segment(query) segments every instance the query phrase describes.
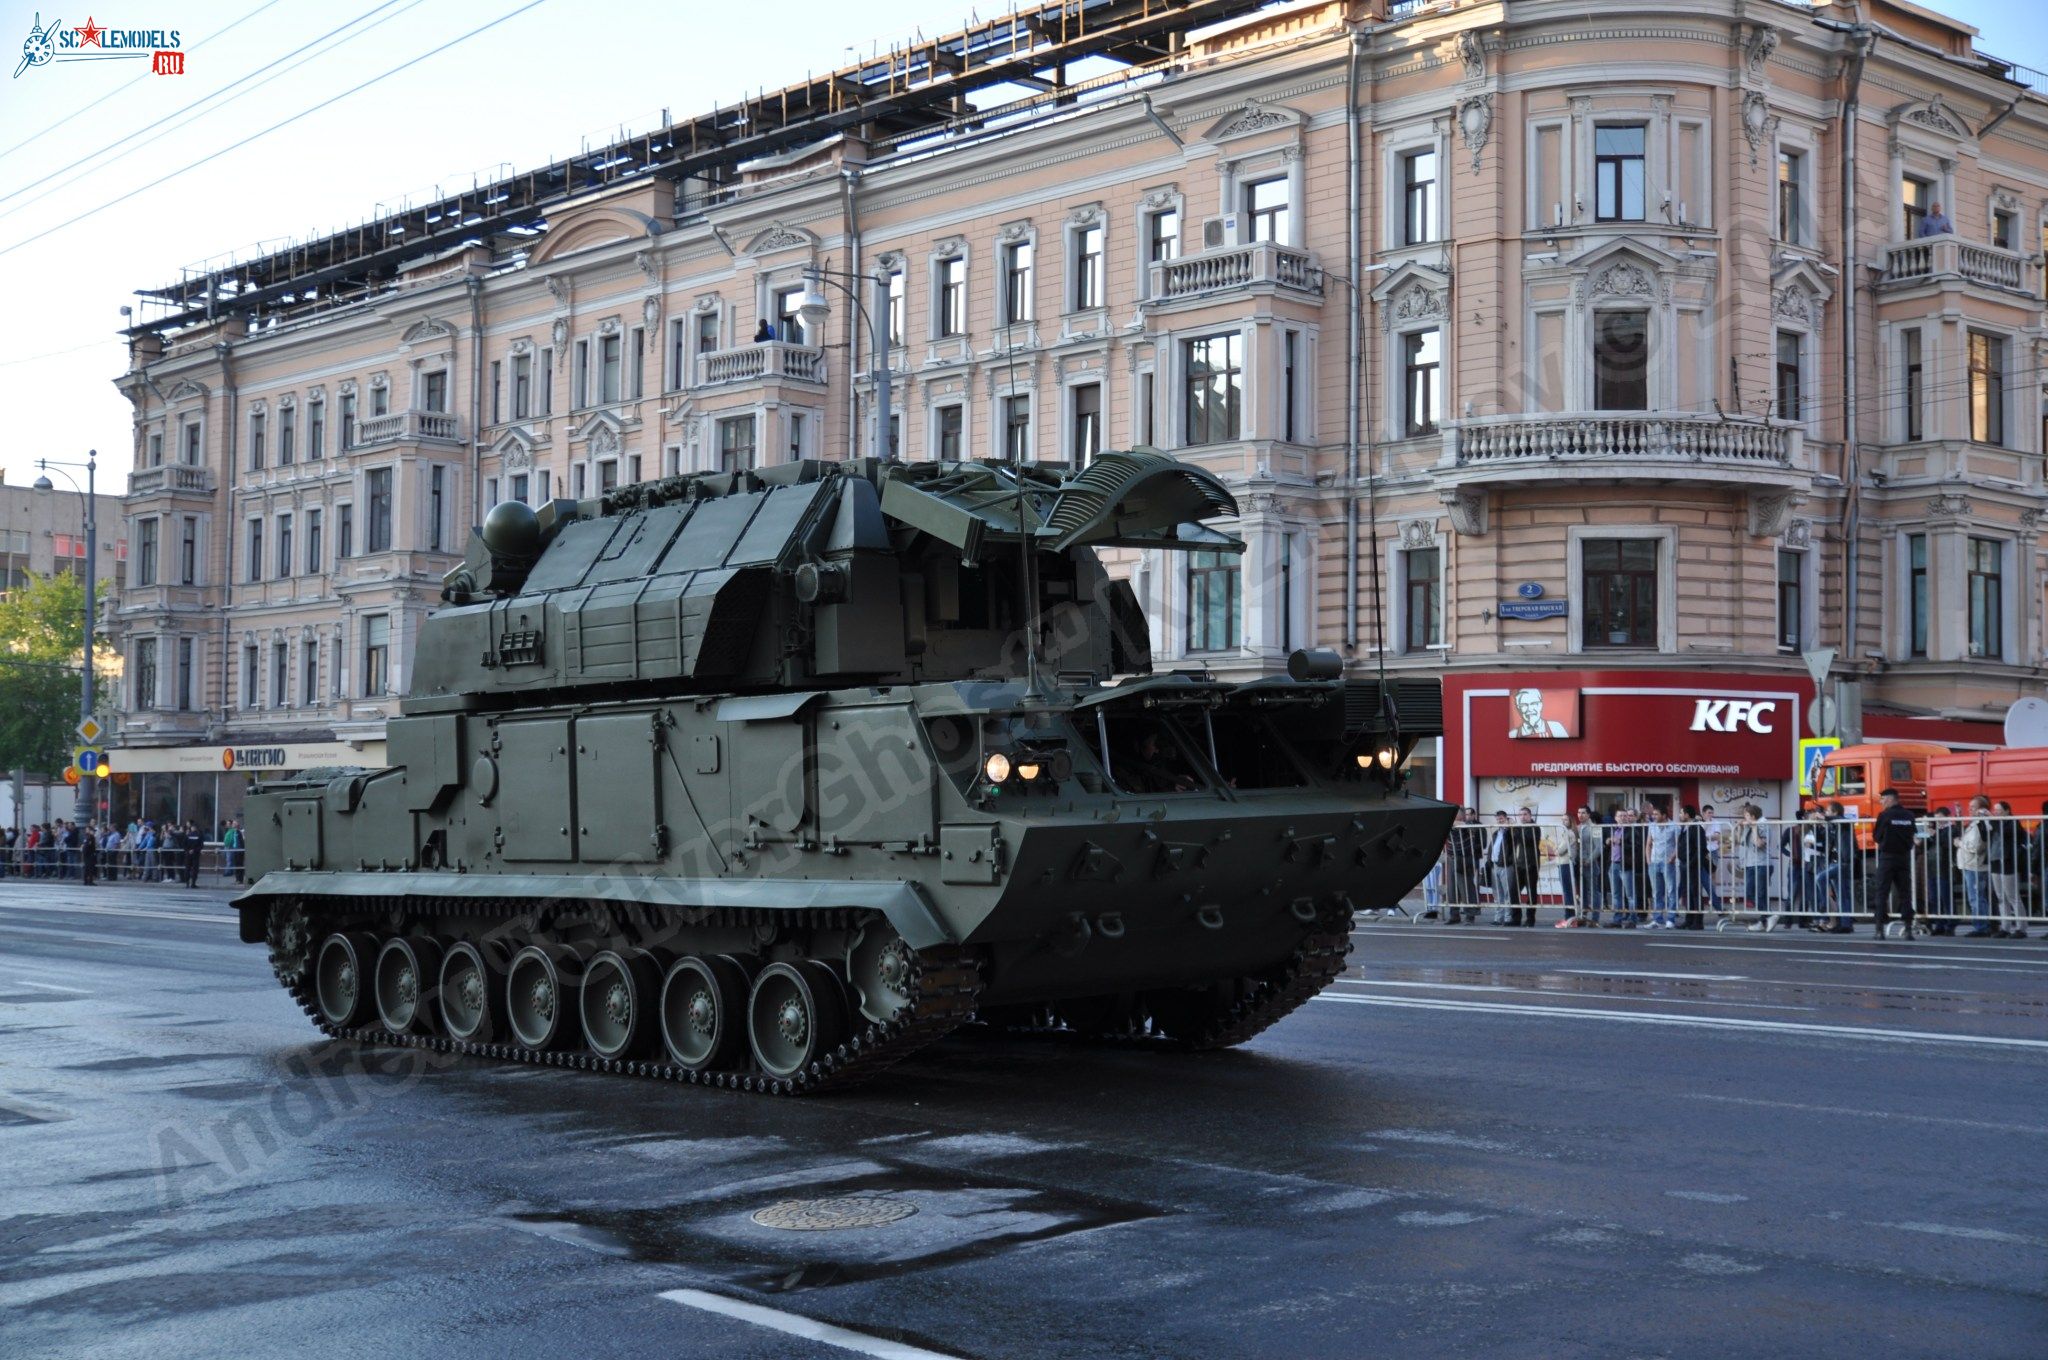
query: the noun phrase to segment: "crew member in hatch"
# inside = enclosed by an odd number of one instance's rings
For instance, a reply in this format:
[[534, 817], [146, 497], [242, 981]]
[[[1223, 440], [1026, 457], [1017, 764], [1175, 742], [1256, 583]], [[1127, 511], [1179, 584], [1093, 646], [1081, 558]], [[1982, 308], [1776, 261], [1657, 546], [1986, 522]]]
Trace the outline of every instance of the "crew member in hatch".
[[1522, 688], [1513, 693], [1512, 702], [1520, 716], [1521, 724], [1510, 732], [1510, 738], [1566, 738], [1569, 734], [1563, 723], [1544, 717], [1542, 692], [1534, 688]]

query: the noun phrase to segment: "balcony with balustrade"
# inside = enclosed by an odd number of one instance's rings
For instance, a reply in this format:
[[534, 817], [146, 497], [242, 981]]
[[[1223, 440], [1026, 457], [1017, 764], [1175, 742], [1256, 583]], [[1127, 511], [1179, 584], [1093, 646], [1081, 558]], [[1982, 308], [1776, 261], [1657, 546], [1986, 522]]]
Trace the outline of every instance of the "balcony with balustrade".
[[699, 388], [732, 388], [754, 383], [794, 383], [814, 388], [823, 388], [828, 380], [825, 353], [821, 348], [782, 341], [762, 341], [700, 355], [697, 360], [696, 379]]
[[1977, 243], [1947, 233], [1889, 244], [1881, 259], [1882, 272], [1876, 286], [1883, 291], [1901, 291], [1930, 285], [1957, 284], [2014, 298], [2036, 299], [2040, 297], [2040, 266], [2023, 254], [1997, 246]]
[[1812, 474], [1801, 425], [1783, 420], [1645, 411], [1499, 415], [1450, 422], [1443, 427], [1441, 453], [1430, 473], [1440, 490], [1449, 490], [1505, 483], [1720, 483], [1760, 490], [1801, 491], [1810, 484]]
[[1324, 292], [1324, 274], [1312, 252], [1268, 240], [1239, 245], [1215, 248], [1172, 259], [1153, 262], [1149, 266], [1147, 305], [1155, 308], [1207, 302], [1243, 295], [1284, 294], [1319, 302]]
[[164, 464], [153, 467], [135, 469], [129, 473], [128, 494], [130, 498], [164, 497], [209, 500], [213, 490], [213, 481], [210, 469], [202, 465]]
[[365, 418], [358, 423], [353, 449], [357, 451], [379, 447], [403, 444], [457, 446], [464, 442], [460, 418], [452, 413], [433, 411], [404, 411]]

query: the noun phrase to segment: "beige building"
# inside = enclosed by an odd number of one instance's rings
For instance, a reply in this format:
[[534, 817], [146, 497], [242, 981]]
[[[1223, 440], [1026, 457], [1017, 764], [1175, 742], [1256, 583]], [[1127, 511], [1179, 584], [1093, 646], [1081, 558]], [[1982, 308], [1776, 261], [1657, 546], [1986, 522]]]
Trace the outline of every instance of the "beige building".
[[[1451, 729], [1436, 769], [1448, 796], [1564, 806], [1636, 798], [1787, 800], [1815, 646], [1837, 648], [1836, 676], [1861, 680], [1867, 735], [1987, 740], [1985, 720], [2042, 683], [2043, 246], [2048, 237], [2048, 104], [1972, 45], [1972, 30], [1910, 4], [1368, 3], [1288, 5], [1072, 0], [813, 80], [456, 198], [160, 291], [165, 314], [137, 328], [124, 388], [137, 411], [130, 542], [158, 544], [154, 574], [132, 573], [119, 618], [129, 656], [154, 648], [156, 689], [131, 695], [126, 745], [375, 739], [407, 677], [416, 630], [480, 512], [496, 499], [587, 495], [646, 476], [875, 451], [879, 332], [888, 331], [889, 446], [905, 458], [1084, 459], [1097, 448], [1150, 443], [1217, 470], [1238, 491], [1245, 558], [1131, 559], [1161, 664], [1265, 673], [1304, 643], [1339, 647], [1352, 665], [1444, 672]], [[1548, 694], [1546, 760], [1502, 739], [1526, 689]], [[1734, 702], [1759, 752], [1714, 758]]]
[[[84, 480], [83, 468], [48, 473], [54, 489], [40, 492], [30, 483], [10, 483], [0, 470], [0, 594], [26, 584], [30, 577], [83, 572], [87, 551], [85, 495], [68, 489], [65, 472]], [[99, 562], [95, 569], [96, 577], [118, 589], [125, 584], [127, 557], [125, 509], [120, 495], [100, 493], [93, 500]]]

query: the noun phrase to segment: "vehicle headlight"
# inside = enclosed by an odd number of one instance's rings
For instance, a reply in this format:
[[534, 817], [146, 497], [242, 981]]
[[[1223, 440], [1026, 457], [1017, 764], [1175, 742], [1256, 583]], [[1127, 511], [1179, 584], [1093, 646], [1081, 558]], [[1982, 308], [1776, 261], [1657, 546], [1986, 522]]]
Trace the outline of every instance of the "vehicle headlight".
[[990, 783], [1000, 784], [1008, 780], [1012, 772], [1012, 763], [1008, 755], [1000, 752], [987, 755], [984, 765], [984, 774]]
[[1016, 765], [1016, 772], [1021, 779], [1028, 782], [1037, 780], [1042, 771], [1042, 766], [1034, 759], [1027, 759]]

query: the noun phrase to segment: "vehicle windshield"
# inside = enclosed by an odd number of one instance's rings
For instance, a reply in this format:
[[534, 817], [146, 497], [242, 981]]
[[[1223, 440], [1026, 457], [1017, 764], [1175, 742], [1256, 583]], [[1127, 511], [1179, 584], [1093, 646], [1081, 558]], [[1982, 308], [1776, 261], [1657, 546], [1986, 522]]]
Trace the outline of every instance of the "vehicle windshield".
[[1199, 791], [1207, 786], [1185, 738], [1177, 723], [1158, 713], [1123, 711], [1103, 714], [1106, 727], [1109, 776], [1117, 788], [1125, 792], [1149, 794]]
[[1859, 765], [1823, 766], [1818, 791], [1822, 795], [1859, 795], [1867, 791], [1863, 767]]

